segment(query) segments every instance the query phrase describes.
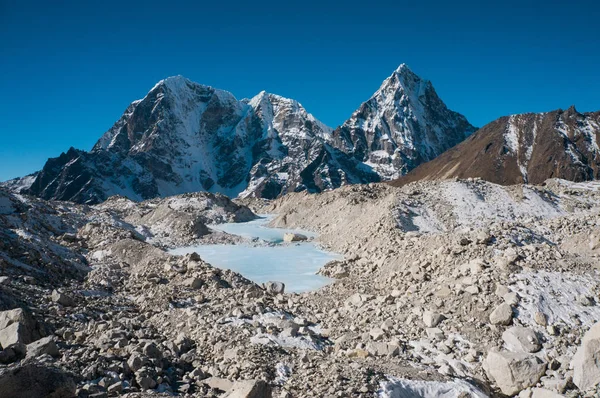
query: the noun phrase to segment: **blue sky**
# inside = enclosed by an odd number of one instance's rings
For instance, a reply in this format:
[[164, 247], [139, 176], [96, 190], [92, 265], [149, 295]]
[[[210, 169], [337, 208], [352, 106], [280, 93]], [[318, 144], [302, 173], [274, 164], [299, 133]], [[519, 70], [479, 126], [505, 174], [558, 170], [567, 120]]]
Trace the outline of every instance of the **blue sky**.
[[333, 127], [342, 123], [400, 63], [407, 63], [415, 73], [432, 81], [441, 98], [452, 109], [465, 115], [473, 124], [481, 126], [504, 114], [546, 111], [575, 104], [580, 111], [600, 110], [600, 6], [597, 1], [583, 0], [574, 2], [511, 0], [499, 2], [471, 1], [403, 1], [333, 2], [328, 0], [295, 2], [269, 1], [256, 2], [246, 1], [187, 2], [177, 1], [0, 1], [0, 181], [40, 169], [48, 157], [56, 157], [71, 146], [89, 150], [102, 133], [110, 128], [132, 100], [142, 97], [160, 78], [180, 74], [198, 82], [229, 90], [238, 98], [251, 97], [262, 89], [299, 100], [316, 117]]

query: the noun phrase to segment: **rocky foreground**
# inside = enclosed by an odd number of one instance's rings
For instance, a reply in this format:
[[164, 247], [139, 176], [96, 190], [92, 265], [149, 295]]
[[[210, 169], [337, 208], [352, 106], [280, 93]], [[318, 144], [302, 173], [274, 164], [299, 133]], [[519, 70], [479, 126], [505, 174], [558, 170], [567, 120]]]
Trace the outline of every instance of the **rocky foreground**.
[[[503, 187], [477, 180], [452, 181], [415, 183], [399, 188], [378, 184], [346, 187], [316, 195], [290, 194], [274, 201], [248, 199], [239, 204], [217, 194], [190, 194], [138, 203], [116, 196], [97, 206], [45, 201], [0, 191], [0, 397], [190, 396], [197, 397], [501, 397], [594, 397], [600, 395], [600, 289], [598, 273], [600, 250], [600, 183], [575, 184], [552, 179], [543, 186]], [[252, 220], [256, 213], [277, 213], [272, 225], [317, 231], [320, 245], [344, 255], [344, 260], [327, 264], [320, 272], [337, 280], [317, 292], [289, 295], [279, 283], [258, 285], [233, 272], [215, 268], [194, 254], [180, 257], [167, 254], [167, 248], [206, 242], [239, 242], [239, 238], [210, 230], [209, 224]]]

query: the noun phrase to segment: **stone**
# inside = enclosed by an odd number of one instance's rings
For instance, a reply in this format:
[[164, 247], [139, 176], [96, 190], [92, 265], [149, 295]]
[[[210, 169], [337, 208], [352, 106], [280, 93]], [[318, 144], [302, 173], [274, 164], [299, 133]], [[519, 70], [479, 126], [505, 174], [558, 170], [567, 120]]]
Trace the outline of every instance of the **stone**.
[[9, 370], [0, 375], [0, 397], [5, 398], [38, 397], [65, 398], [71, 398], [76, 396], [76, 385], [70, 375], [59, 369], [52, 367], [33, 364], [26, 364]]
[[502, 303], [497, 307], [493, 310], [489, 317], [490, 322], [494, 325], [503, 325], [507, 326], [512, 323], [513, 313], [512, 307], [506, 303]]
[[285, 233], [283, 238], [284, 242], [292, 242], [305, 241], [308, 239], [307, 236], [301, 234], [295, 233]]
[[242, 381], [237, 381], [232, 385], [230, 389], [222, 398], [272, 398], [272, 394], [271, 387], [263, 380], [246, 380]]
[[277, 294], [283, 294], [285, 290], [285, 285], [283, 282], [273, 281], [269, 281], [263, 284], [264, 289], [268, 292], [268, 293], [276, 295]]
[[547, 389], [541, 388], [533, 388], [531, 392], [531, 398], [564, 398], [564, 395], [555, 392]]
[[582, 339], [580, 347], [577, 350], [572, 360], [573, 372], [573, 382], [579, 389], [585, 391], [599, 384], [600, 382], [600, 321], [591, 327], [585, 334]]
[[109, 386], [108, 386], [107, 390], [109, 394], [116, 394], [122, 392], [123, 388], [122, 382], [120, 381], [119, 381], [115, 383]]
[[521, 352], [532, 353], [539, 351], [541, 349], [541, 345], [535, 332], [531, 329], [520, 326], [514, 326], [504, 331], [502, 338], [509, 350]]
[[127, 364], [132, 371], [135, 372], [140, 369], [147, 363], [147, 359], [138, 353], [132, 353], [130, 357], [127, 362]]
[[52, 301], [66, 307], [75, 306], [75, 302], [72, 297], [69, 296], [56, 290], [53, 290], [51, 297]]
[[483, 367], [488, 377], [493, 380], [503, 393], [510, 396], [518, 394], [522, 390], [536, 385], [545, 372], [547, 364], [537, 357], [531, 354], [526, 353], [502, 352], [491, 350], [484, 361]]
[[517, 293], [515, 292], [509, 292], [504, 295], [503, 298], [505, 302], [506, 303], [512, 306], [514, 306], [518, 304], [520, 300], [520, 299]]
[[423, 321], [427, 328], [432, 328], [437, 326], [445, 319], [444, 315], [434, 312], [427, 310], [423, 312]]
[[400, 351], [400, 347], [397, 345], [384, 342], [369, 342], [366, 346], [366, 350], [370, 354], [374, 356], [394, 356], [398, 355]]
[[27, 343], [31, 341], [31, 333], [24, 324], [20, 322], [16, 322], [8, 326], [0, 331], [0, 344], [3, 348], [18, 343]]
[[435, 340], [442, 340], [444, 337], [444, 333], [441, 329], [437, 328], [426, 328], [426, 333], [429, 338]]
[[211, 388], [226, 392], [228, 391], [232, 388], [233, 384], [234, 383], [229, 380], [213, 376], [202, 380], [202, 383], [210, 387]]
[[386, 333], [380, 328], [374, 328], [370, 330], [369, 335], [370, 336], [372, 340], [377, 341], [383, 339], [384, 336], [385, 338]]
[[27, 345], [27, 357], [37, 357], [42, 355], [47, 354], [54, 357], [60, 356], [58, 348], [55, 342], [51, 336], [46, 337], [36, 341]]
[[157, 384], [155, 380], [152, 378], [148, 376], [142, 376], [138, 378], [136, 377], [137, 382], [142, 390], [147, 390], [155, 388]]
[[534, 320], [538, 325], [546, 327], [548, 325], [548, 321], [547, 317], [543, 312], [537, 311], [534, 315]]
[[184, 283], [187, 286], [193, 289], [200, 289], [203, 285], [203, 281], [200, 279], [195, 277], [191, 277], [191, 278], [186, 279]]

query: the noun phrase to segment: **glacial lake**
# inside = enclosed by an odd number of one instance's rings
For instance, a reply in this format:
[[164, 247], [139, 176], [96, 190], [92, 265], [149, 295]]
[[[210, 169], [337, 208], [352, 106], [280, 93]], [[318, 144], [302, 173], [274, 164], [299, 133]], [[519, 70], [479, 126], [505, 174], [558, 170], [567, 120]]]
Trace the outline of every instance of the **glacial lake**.
[[311, 242], [289, 243], [283, 243], [283, 237], [286, 232], [295, 232], [311, 237], [316, 237], [314, 233], [298, 230], [272, 228], [265, 226], [274, 216], [268, 215], [252, 221], [243, 223], [230, 223], [208, 226], [212, 229], [243, 237], [250, 240], [262, 240], [272, 244], [267, 246], [254, 246], [250, 243], [234, 245], [203, 245], [179, 248], [171, 250], [170, 254], [181, 255], [196, 252], [206, 261], [212, 265], [224, 269], [230, 269], [259, 284], [269, 281], [279, 281], [285, 283], [285, 292], [302, 292], [314, 290], [331, 283], [332, 279], [315, 274], [323, 265], [332, 260], [342, 259], [341, 255], [324, 251]]

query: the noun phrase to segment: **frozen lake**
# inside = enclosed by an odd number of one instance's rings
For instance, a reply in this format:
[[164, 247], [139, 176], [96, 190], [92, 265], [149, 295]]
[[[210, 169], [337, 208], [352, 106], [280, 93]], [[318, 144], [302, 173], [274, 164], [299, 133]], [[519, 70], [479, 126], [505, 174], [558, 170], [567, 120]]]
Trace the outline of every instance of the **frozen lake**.
[[310, 236], [316, 235], [305, 231], [270, 228], [265, 226], [274, 216], [266, 216], [253, 221], [244, 223], [231, 223], [209, 226], [213, 229], [244, 237], [250, 239], [259, 239], [276, 244], [269, 246], [253, 246], [249, 244], [231, 245], [202, 245], [172, 249], [170, 253], [179, 255], [196, 252], [206, 261], [219, 268], [230, 269], [257, 283], [261, 283], [269, 281], [280, 281], [286, 284], [286, 292], [303, 292], [317, 289], [331, 282], [331, 279], [315, 274], [321, 267], [329, 261], [343, 258], [339, 255], [323, 251], [311, 242], [307, 242], [288, 244], [282, 243], [284, 232], [295, 232]]

